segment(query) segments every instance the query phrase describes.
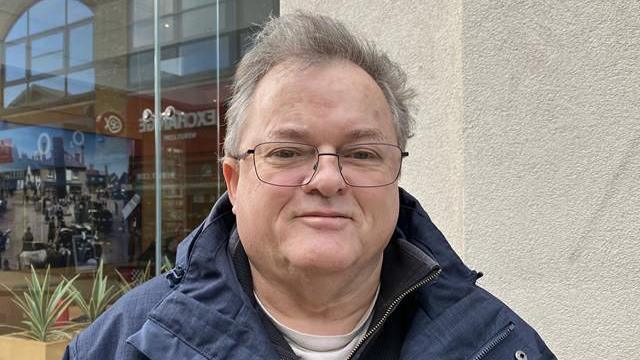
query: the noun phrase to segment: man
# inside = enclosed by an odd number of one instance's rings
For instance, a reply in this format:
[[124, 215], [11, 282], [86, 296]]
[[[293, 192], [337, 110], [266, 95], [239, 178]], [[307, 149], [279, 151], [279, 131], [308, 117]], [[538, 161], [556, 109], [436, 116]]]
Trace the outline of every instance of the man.
[[22, 251], [33, 251], [34, 249], [34, 237], [31, 231], [31, 230], [30, 226], [27, 226], [27, 228], [24, 234], [23, 233], [22, 242], [23, 242], [22, 247]]
[[0, 231], [0, 271], [3, 270], [9, 270], [8, 259], [5, 259], [4, 254], [9, 248], [10, 242], [10, 238], [9, 236], [10, 230], [6, 230], [8, 231]]
[[257, 37], [255, 47], [244, 57], [236, 72], [233, 98], [228, 112], [223, 171], [228, 190], [202, 225], [179, 245], [176, 269], [167, 278], [157, 278], [131, 292], [69, 345], [67, 357], [82, 359], [517, 359], [556, 359], [536, 333], [506, 306], [474, 284], [479, 275], [464, 266], [415, 199], [397, 186], [412, 121], [408, 108], [413, 92], [407, 88], [403, 72], [370, 44], [353, 36], [340, 24], [325, 17], [297, 14], [271, 20]]

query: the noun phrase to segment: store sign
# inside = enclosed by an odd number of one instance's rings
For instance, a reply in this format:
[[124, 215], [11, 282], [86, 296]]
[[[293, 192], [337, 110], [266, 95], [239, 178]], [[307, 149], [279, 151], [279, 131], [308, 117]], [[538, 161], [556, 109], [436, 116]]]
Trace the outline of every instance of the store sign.
[[[185, 113], [178, 111], [176, 115], [172, 117], [164, 119], [162, 131], [173, 130], [192, 129], [207, 126], [215, 125], [217, 121], [216, 111], [213, 109], [211, 110], [207, 110], [195, 112], [187, 112]], [[141, 117], [139, 120], [139, 129], [140, 133], [150, 132], [154, 130], [154, 125], [153, 121], [144, 121]]]
[[103, 126], [105, 131], [112, 134], [118, 134], [123, 130], [124, 126], [124, 121], [119, 115], [114, 112], [110, 111], [103, 113], [96, 118], [97, 123], [102, 123], [101, 126]]
[[134, 195], [125, 206], [122, 210], [122, 215], [124, 219], [127, 219], [135, 208], [139, 205], [141, 199], [140, 195], [136, 194], [134, 194]]
[[13, 162], [12, 153], [12, 142], [11, 138], [7, 138], [3, 139], [0, 139], [0, 163], [11, 163]]

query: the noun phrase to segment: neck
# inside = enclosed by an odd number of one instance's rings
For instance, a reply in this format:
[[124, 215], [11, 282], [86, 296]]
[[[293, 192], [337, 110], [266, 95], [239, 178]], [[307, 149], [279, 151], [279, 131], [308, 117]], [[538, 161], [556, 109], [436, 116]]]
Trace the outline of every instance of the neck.
[[262, 273], [250, 263], [255, 293], [264, 307], [282, 324], [297, 331], [314, 335], [342, 335], [351, 332], [365, 313], [373, 301], [380, 282], [380, 276], [382, 261], [382, 257], [370, 266], [370, 271], [344, 271], [332, 274], [310, 274], [298, 271], [289, 273], [284, 276], [280, 276]]

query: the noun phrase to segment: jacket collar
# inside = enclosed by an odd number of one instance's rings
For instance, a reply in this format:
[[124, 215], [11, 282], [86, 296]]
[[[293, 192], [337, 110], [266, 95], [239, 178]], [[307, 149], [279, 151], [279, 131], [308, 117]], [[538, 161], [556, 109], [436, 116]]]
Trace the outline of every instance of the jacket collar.
[[[228, 197], [225, 193], [215, 205], [206, 220], [179, 244], [176, 264], [186, 270], [181, 282], [153, 309], [141, 330], [126, 340], [151, 359], [164, 358], [171, 353], [176, 358], [209, 359], [213, 358], [236, 359], [278, 359], [277, 354], [268, 335], [263, 331], [259, 313], [254, 306], [254, 300], [239, 281], [233, 258], [234, 251], [229, 247], [229, 240], [234, 230], [235, 220]], [[400, 214], [395, 239], [385, 251], [381, 292], [379, 301], [382, 305], [396, 298], [397, 293], [410, 286], [439, 264], [443, 269], [443, 275], [429, 288], [448, 287], [459, 282], [460, 277], [469, 278], [469, 272], [414, 198], [400, 188]], [[443, 297], [421, 288], [418, 292], [418, 297], [431, 307], [434, 314], [441, 311], [455, 299], [448, 295]], [[172, 346], [159, 346], [159, 342]], [[374, 311], [374, 317], [381, 315]]]
[[[257, 321], [258, 315], [237, 280], [230, 255], [227, 249], [226, 244], [235, 222], [228, 198], [225, 193], [218, 201], [205, 221], [179, 245], [176, 265], [186, 270], [182, 279], [151, 312], [143, 326], [138, 332], [129, 337], [127, 341], [150, 359], [182, 358], [197, 359], [278, 359], [277, 355], [272, 348], [268, 339], [262, 331], [255, 331], [262, 325]], [[166, 346], [158, 344], [171, 344]]]

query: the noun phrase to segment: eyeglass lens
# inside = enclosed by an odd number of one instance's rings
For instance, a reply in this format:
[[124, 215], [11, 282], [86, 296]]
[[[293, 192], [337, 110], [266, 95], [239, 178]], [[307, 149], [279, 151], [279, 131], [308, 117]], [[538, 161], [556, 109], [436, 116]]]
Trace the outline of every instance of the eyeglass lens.
[[[316, 147], [311, 145], [287, 142], [269, 142], [257, 145], [254, 150], [254, 160], [256, 173], [259, 179], [270, 184], [282, 186], [300, 186], [309, 183], [317, 170], [316, 165], [320, 156]], [[348, 185], [363, 187], [383, 186], [394, 182], [399, 174], [402, 158], [402, 152], [397, 146], [389, 144], [356, 144], [343, 147], [339, 152], [339, 166], [342, 176]]]

